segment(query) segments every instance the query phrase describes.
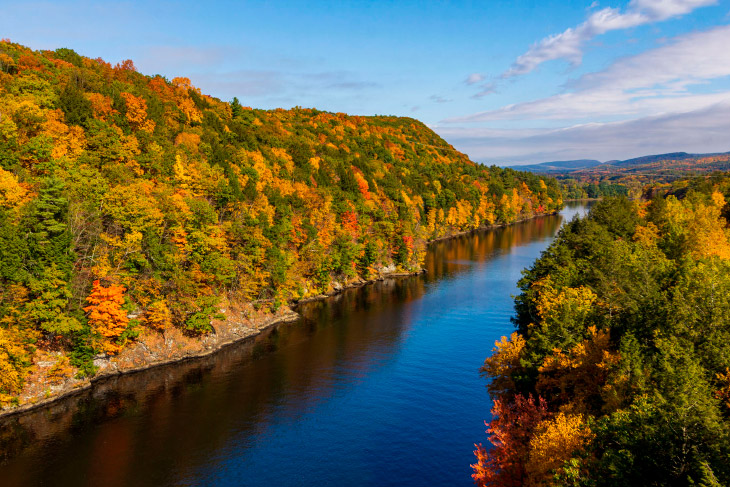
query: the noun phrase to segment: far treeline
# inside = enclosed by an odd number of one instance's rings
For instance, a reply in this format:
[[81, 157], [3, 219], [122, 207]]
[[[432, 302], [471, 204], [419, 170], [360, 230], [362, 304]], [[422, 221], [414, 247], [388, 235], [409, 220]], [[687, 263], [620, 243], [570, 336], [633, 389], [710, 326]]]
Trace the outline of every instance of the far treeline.
[[417, 120], [387, 116], [361, 117], [300, 108], [265, 111], [245, 107], [235, 98], [230, 104], [201, 93], [188, 79], [142, 75], [129, 60], [113, 66], [102, 60], [83, 57], [72, 50], [34, 51], [4, 39], [0, 44], [0, 403], [16, 400], [39, 349], [64, 352], [55, 370], [67, 374], [70, 362], [75, 373], [92, 374], [95, 354], [115, 354], [141, 333], [160, 333], [172, 326], [192, 335], [208, 333], [227, 303], [251, 303], [266, 310], [331, 290], [333, 284], [376, 277], [382, 272], [419, 270], [428, 240], [486, 225], [511, 222], [557, 211], [562, 205], [561, 191], [555, 179], [473, 163]]
[[[641, 198], [651, 187], [681, 184], [692, 178], [704, 179], [724, 174], [730, 167], [730, 154], [689, 154], [681, 152], [670, 154], [662, 154], [596, 165], [575, 170], [568, 168], [560, 170], [552, 170], [549, 174], [557, 178], [562, 188], [564, 198], [569, 200], [590, 199], [617, 196], [627, 196], [631, 199]], [[530, 166], [535, 173], [541, 174], [538, 166]]]
[[493, 400], [492, 418], [487, 431], [491, 446], [477, 448], [473, 479], [481, 486], [730, 486], [730, 231], [728, 227], [730, 176], [711, 176], [649, 189], [650, 200], [631, 201], [624, 197], [605, 199], [595, 204], [587, 217], [568, 222], [545, 253], [523, 274], [516, 299], [516, 332], [498, 342], [481, 370], [490, 380], [488, 389]]
[[565, 199], [571, 200], [592, 199], [597, 199], [607, 197], [629, 196], [629, 186], [625, 183], [611, 183], [603, 181], [597, 183], [577, 180], [577, 179], [568, 178], [566, 179], [560, 179], [560, 181]]

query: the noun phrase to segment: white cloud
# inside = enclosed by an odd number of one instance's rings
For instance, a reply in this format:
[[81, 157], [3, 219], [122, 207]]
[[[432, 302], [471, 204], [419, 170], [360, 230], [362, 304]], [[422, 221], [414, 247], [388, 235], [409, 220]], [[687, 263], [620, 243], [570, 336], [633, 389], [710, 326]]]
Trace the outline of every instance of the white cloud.
[[493, 110], [447, 120], [451, 123], [480, 122], [500, 120], [575, 120], [586, 119], [599, 120], [608, 117], [632, 117], [647, 116], [662, 113], [697, 110], [730, 99], [730, 92], [724, 91], [697, 94], [689, 90], [698, 85], [730, 76], [730, 26], [721, 26], [708, 31], [694, 33], [679, 37], [669, 44], [617, 61], [603, 71], [589, 74], [567, 84], [571, 91], [528, 102], [509, 105]]
[[664, 20], [689, 13], [697, 8], [718, 3], [714, 0], [632, 0], [629, 7], [643, 13], [653, 20], [658, 21]]
[[478, 73], [471, 73], [466, 79], [464, 82], [468, 85], [472, 85], [484, 80], [484, 76], [482, 74]]
[[730, 131], [730, 100], [694, 111], [639, 118], [623, 122], [583, 124], [555, 130], [543, 129], [527, 129], [501, 130], [478, 128], [448, 127], [434, 127], [435, 131], [474, 160], [487, 163], [506, 164], [537, 163], [547, 161], [590, 158], [603, 161], [617, 159], [621, 160], [645, 155], [681, 151], [693, 153], [722, 152], [730, 151], [730, 140], [727, 136]]
[[520, 56], [501, 77], [509, 78], [529, 73], [543, 63], [551, 60], [565, 59], [574, 64], [579, 64], [582, 59], [582, 49], [584, 44], [592, 38], [610, 31], [627, 29], [641, 25], [666, 20], [686, 14], [697, 8], [715, 4], [718, 0], [632, 0], [623, 13], [614, 8], [604, 8], [590, 15], [586, 21], [574, 28], [568, 28], [564, 32], [547, 37], [536, 43], [524, 54]]

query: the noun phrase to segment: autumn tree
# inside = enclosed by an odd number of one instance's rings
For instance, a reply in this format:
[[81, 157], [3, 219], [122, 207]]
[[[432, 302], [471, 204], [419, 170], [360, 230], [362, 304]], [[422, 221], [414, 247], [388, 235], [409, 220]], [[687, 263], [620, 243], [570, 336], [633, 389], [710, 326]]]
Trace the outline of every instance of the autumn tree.
[[89, 323], [93, 331], [100, 335], [102, 349], [109, 354], [114, 355], [120, 351], [123, 343], [119, 343], [119, 339], [129, 324], [126, 311], [122, 309], [125, 301], [124, 296], [126, 289], [122, 286], [112, 284], [107, 287], [103, 286], [99, 280], [94, 280], [91, 293], [85, 300], [90, 304], [83, 309], [88, 313]]

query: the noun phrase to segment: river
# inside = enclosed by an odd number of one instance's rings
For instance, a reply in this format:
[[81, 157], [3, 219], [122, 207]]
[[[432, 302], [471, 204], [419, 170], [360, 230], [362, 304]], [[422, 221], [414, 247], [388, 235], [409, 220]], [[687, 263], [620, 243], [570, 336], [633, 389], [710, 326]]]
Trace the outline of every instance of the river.
[[488, 418], [491, 405], [478, 370], [497, 338], [512, 332], [513, 297], [520, 274], [547, 247], [564, 220], [587, 210], [583, 203], [571, 203], [559, 214], [432, 244], [427, 255], [425, 275], [389, 280], [347, 291], [329, 300], [302, 304], [300, 321], [274, 327], [251, 341], [229, 347], [212, 356], [108, 380], [83, 393], [30, 413], [0, 420], [0, 486], [244, 486], [470, 486], [473, 442], [486, 442], [484, 420]]

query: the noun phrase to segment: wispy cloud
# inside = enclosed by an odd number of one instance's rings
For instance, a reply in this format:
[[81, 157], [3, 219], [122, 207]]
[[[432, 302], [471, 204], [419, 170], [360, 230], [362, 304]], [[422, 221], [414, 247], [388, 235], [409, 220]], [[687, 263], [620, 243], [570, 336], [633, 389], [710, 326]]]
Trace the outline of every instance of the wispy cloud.
[[352, 91], [359, 91], [371, 89], [381, 87], [378, 83], [373, 82], [361, 81], [341, 81], [339, 82], [334, 82], [328, 85], [327, 88], [332, 88], [341, 90]]
[[581, 63], [585, 43], [595, 37], [610, 31], [626, 29], [642, 25], [666, 20], [686, 14], [700, 7], [716, 4], [718, 0], [632, 0], [623, 12], [615, 8], [605, 8], [591, 14], [586, 21], [573, 28], [568, 28], [564, 32], [547, 37], [537, 42], [525, 53], [517, 58], [510, 68], [502, 74], [502, 78], [510, 78], [529, 73], [545, 62], [558, 59], [564, 59], [573, 64]]
[[454, 100], [443, 97], [439, 95], [433, 95], [429, 97], [430, 100], [437, 103], [447, 103], [452, 101]]
[[475, 94], [470, 97], [474, 99], [479, 99], [496, 92], [496, 83], [491, 82], [480, 85], [480, 91]]
[[730, 131], [730, 102], [724, 102], [689, 112], [660, 115], [619, 122], [582, 124], [555, 130], [543, 129], [527, 129], [499, 130], [479, 128], [449, 127], [435, 127], [436, 132], [451, 142], [456, 148], [469, 154], [472, 159], [487, 163], [502, 164], [535, 163], [554, 160], [570, 160], [588, 158], [601, 160], [626, 159], [644, 155], [680, 151], [700, 153], [730, 151], [730, 140], [727, 136]]
[[583, 119], [604, 120], [608, 117], [637, 117], [664, 113], [696, 110], [730, 99], [730, 92], [724, 91], [694, 92], [691, 88], [716, 80], [730, 76], [730, 26], [722, 26], [703, 32], [698, 32], [678, 37], [670, 43], [634, 56], [621, 59], [602, 71], [585, 75], [565, 85], [571, 91], [532, 101], [504, 106], [498, 109], [445, 120], [450, 123], [481, 122], [500, 120], [578, 120]]
[[238, 70], [223, 72], [206, 72], [190, 76], [193, 83], [204, 91], [218, 94], [225, 97], [256, 97], [287, 96], [286, 101], [292, 97], [299, 98], [315, 93], [327, 91], [331, 96], [347, 94], [358, 94], [380, 88], [378, 83], [358, 79], [357, 74], [344, 71], [301, 72], [295, 72], [272, 70]]
[[196, 69], [208, 69], [219, 66], [228, 58], [238, 56], [242, 53], [241, 49], [225, 46], [180, 46], [159, 45], [146, 47], [134, 60], [139, 69], [145, 72], [159, 72], [179, 70], [192, 66]]
[[465, 79], [464, 83], [468, 85], [472, 85], [480, 82], [484, 80], [485, 79], [483, 75], [479, 73], [472, 73]]

